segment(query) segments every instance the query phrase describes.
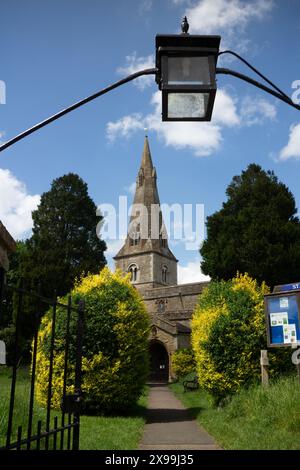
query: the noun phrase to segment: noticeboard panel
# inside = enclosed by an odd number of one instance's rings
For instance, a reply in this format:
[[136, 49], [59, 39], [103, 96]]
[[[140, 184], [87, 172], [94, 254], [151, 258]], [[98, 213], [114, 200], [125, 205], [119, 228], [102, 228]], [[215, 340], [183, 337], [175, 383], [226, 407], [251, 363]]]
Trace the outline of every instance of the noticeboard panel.
[[268, 346], [288, 346], [300, 344], [300, 292], [295, 292], [291, 293], [287, 292], [280, 294], [272, 294], [265, 296], [265, 310], [267, 326]]

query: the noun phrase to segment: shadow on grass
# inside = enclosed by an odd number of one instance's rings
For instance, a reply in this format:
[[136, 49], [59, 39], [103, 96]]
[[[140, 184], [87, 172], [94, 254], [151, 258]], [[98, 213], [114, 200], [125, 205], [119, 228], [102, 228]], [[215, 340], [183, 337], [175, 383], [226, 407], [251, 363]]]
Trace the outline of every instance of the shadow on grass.
[[144, 417], [147, 409], [145, 405], [136, 404], [124, 410], [120, 409], [121, 410], [113, 410], [109, 412], [104, 412], [99, 409], [92, 407], [83, 408], [81, 414], [82, 416], [95, 417], [108, 417], [106, 418], [122, 417], [127, 418]]
[[142, 394], [139, 398], [137, 402], [129, 406], [125, 409], [117, 409], [109, 411], [104, 411], [99, 408], [96, 403], [92, 403], [88, 404], [86, 401], [86, 406], [83, 406], [81, 414], [84, 416], [93, 417], [122, 418], [141, 418], [145, 419], [145, 415], [147, 410], [147, 404], [149, 392], [149, 387], [145, 386], [144, 392]]

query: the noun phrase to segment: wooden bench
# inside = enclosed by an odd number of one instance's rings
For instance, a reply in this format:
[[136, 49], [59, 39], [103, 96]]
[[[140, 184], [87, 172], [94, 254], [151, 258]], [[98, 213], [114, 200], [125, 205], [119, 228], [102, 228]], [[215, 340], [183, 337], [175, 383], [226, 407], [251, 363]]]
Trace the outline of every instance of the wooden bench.
[[183, 381], [184, 392], [198, 389], [199, 387], [198, 378], [196, 377], [193, 378], [195, 379], [187, 380]]

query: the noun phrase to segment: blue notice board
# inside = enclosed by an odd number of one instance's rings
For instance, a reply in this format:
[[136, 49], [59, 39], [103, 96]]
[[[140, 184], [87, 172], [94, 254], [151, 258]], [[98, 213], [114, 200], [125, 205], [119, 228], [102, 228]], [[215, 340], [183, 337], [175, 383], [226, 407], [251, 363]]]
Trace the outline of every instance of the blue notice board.
[[273, 294], [265, 296], [265, 309], [267, 324], [268, 346], [290, 346], [294, 344], [300, 344], [300, 292], [287, 293], [277, 294]]

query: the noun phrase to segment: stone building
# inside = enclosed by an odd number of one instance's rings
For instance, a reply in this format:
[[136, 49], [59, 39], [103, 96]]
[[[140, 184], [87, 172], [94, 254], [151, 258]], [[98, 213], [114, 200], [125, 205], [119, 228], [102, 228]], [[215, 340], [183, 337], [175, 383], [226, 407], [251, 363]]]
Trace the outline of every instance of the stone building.
[[1, 286], [4, 279], [4, 275], [5, 271], [7, 271], [9, 267], [9, 264], [8, 255], [16, 249], [16, 245], [14, 240], [4, 226], [0, 220], [0, 282]]
[[184, 284], [177, 284], [177, 260], [168, 245], [168, 240], [161, 212], [158, 192], [156, 171], [153, 165], [149, 146], [148, 137], [145, 138], [141, 164], [137, 177], [135, 194], [127, 237], [123, 246], [114, 258], [116, 268], [131, 273], [131, 282], [140, 291], [151, 319], [150, 349], [151, 363], [151, 380], [170, 380], [174, 378], [171, 363], [171, 356], [177, 349], [190, 346], [190, 319], [199, 295], [208, 282]]

